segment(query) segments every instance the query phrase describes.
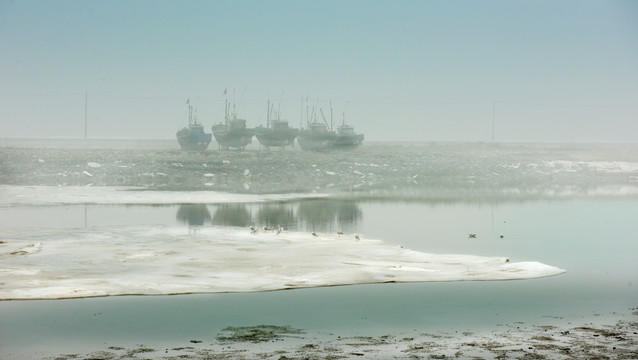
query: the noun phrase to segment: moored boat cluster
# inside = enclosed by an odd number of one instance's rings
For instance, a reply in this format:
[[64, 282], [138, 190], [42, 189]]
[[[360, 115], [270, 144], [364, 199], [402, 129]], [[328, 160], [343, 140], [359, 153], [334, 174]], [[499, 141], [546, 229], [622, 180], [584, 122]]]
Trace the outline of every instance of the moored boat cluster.
[[364, 139], [364, 134], [356, 133], [353, 127], [347, 124], [344, 117], [341, 124], [334, 129], [331, 122], [330, 126], [321, 112], [323, 122], [317, 121], [316, 116], [307, 121], [307, 128], [296, 129], [290, 126], [288, 121], [281, 119], [279, 113], [275, 116], [271, 116], [273, 109], [268, 101], [267, 123], [265, 127], [261, 125], [254, 128], [248, 128], [245, 119], [239, 118], [235, 107], [226, 102], [224, 121], [212, 126], [212, 135], [204, 132], [203, 126], [193, 114], [192, 105], [187, 101], [189, 109], [189, 125], [177, 132], [177, 138], [182, 150], [197, 151], [206, 150], [211, 141], [213, 135], [220, 149], [243, 149], [252, 142], [252, 138], [256, 137], [260, 144], [267, 148], [275, 147], [282, 149], [287, 146], [294, 146], [295, 138], [301, 149], [311, 151], [323, 151], [355, 148], [360, 146]]

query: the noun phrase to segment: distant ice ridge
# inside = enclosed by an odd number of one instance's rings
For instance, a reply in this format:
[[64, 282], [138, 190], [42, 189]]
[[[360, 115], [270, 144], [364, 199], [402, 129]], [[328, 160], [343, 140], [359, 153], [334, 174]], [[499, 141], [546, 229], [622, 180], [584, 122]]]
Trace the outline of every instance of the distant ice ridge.
[[580, 161], [558, 160], [544, 161], [545, 167], [555, 169], [555, 171], [570, 172], [576, 172], [585, 169], [607, 173], [638, 173], [638, 162], [614, 161]]
[[210, 191], [150, 191], [143, 188], [102, 186], [22, 186], [0, 185], [0, 206], [25, 205], [60, 205], [83, 204], [117, 205], [138, 204], [184, 204], [245, 203], [308, 198], [325, 197], [328, 195], [316, 194], [269, 194], [265, 195], [243, 194], [235, 194]]
[[180, 227], [125, 226], [81, 229], [44, 229], [0, 235], [4, 243], [0, 247], [0, 278], [0, 300], [21, 299], [52, 299], [120, 295], [156, 295], [198, 293], [245, 292], [370, 283], [401, 282], [528, 279], [562, 274], [564, 270], [537, 262], [509, 262], [508, 258], [465, 255], [445, 255], [421, 253], [377, 240], [359, 239], [354, 235], [314, 234], [284, 231], [280, 233], [259, 231], [253, 235], [249, 229], [221, 227], [202, 228], [196, 235], [189, 235]]

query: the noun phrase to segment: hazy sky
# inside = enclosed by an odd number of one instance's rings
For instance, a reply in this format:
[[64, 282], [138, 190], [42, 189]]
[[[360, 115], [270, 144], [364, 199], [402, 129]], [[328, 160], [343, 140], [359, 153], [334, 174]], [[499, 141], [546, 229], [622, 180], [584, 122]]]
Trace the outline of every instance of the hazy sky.
[[85, 90], [88, 94], [88, 137], [170, 139], [185, 122], [187, 98], [198, 105], [199, 117], [208, 130], [224, 116], [224, 89], [239, 107], [239, 114], [252, 126], [265, 123], [267, 98], [280, 105], [282, 115], [298, 127], [305, 106], [321, 108], [329, 119], [331, 101], [335, 120], [344, 112], [349, 122], [369, 140], [410, 141], [490, 141], [494, 97], [496, 141], [565, 142], [638, 142], [638, 1], [423, 1], [319, 0], [264, 1], [0, 0], [0, 137], [84, 137]]

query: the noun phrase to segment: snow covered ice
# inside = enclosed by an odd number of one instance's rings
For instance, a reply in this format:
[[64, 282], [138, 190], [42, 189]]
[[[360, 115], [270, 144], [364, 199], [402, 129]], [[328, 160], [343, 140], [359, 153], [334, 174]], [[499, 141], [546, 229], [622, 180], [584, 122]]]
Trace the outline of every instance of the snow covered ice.
[[524, 279], [558, 275], [565, 270], [535, 262], [512, 263], [505, 257], [485, 257], [466, 255], [442, 255], [421, 253], [377, 240], [357, 239], [355, 235], [317, 234], [284, 231], [280, 233], [261, 230], [254, 234], [248, 229], [232, 227], [217, 227], [203, 228], [195, 235], [186, 235], [181, 227], [146, 227], [137, 225], [74, 230], [60, 229], [5, 234], [6, 243], [2, 246], [0, 274], [4, 280], [0, 288], [0, 299], [50, 299], [134, 294], [148, 295], [227, 292], [247, 292], [325, 286], [371, 283], [396, 282]]

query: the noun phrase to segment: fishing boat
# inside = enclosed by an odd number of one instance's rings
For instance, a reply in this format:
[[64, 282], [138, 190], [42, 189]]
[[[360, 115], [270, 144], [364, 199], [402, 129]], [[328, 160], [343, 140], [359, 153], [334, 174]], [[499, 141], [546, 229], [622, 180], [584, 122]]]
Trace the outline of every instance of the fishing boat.
[[300, 131], [297, 140], [302, 150], [313, 151], [325, 151], [331, 149], [336, 136], [335, 132], [330, 130], [326, 123], [313, 122], [308, 124], [308, 128]]
[[202, 151], [206, 150], [212, 139], [212, 135], [209, 133], [205, 133], [203, 125], [197, 120], [196, 110], [195, 113], [189, 99], [186, 103], [188, 106], [188, 125], [177, 132], [176, 135], [178, 142], [182, 150], [193, 151]]
[[252, 138], [255, 133], [254, 129], [247, 128], [246, 124], [246, 120], [238, 118], [237, 111], [234, 103], [232, 111], [231, 113], [228, 101], [225, 102], [225, 114], [224, 123], [220, 123], [212, 126], [212, 131], [220, 149], [226, 149], [233, 148], [243, 150], [252, 140]]
[[362, 144], [364, 139], [364, 135], [360, 133], [356, 133], [353, 127], [346, 124], [344, 115], [341, 125], [337, 127], [337, 134], [334, 140], [333, 144], [333, 148], [338, 149], [343, 149], [354, 148], [358, 147]]
[[272, 147], [278, 147], [283, 149], [286, 146], [294, 146], [294, 141], [299, 131], [298, 129], [290, 127], [288, 121], [281, 119], [281, 113], [277, 110], [277, 115], [275, 119], [271, 119], [272, 109], [270, 101], [268, 101], [267, 124], [266, 128], [261, 125], [255, 128], [255, 134], [260, 144], [267, 148]]
[[[337, 131], [332, 130], [333, 127], [328, 125], [322, 110], [320, 110], [323, 119], [323, 123], [314, 120], [313, 122], [308, 124], [308, 129], [300, 131], [297, 140], [300, 146], [303, 150], [316, 151], [323, 151], [345, 149], [351, 149], [356, 148], [361, 145], [364, 139], [364, 135], [356, 133], [353, 127], [346, 124], [344, 115], [341, 125], [337, 127]], [[331, 116], [331, 125], [332, 125], [332, 114]]]

